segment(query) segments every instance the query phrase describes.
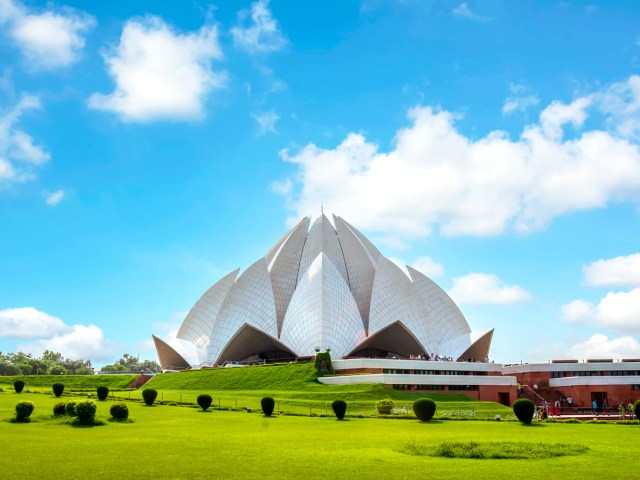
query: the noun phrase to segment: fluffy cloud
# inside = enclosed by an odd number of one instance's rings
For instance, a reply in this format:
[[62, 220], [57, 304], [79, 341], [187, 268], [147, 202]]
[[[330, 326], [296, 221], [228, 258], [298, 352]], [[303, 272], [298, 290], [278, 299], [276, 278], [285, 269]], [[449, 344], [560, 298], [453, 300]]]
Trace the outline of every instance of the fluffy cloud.
[[251, 10], [242, 10], [238, 15], [238, 25], [232, 28], [231, 31], [234, 43], [237, 47], [251, 54], [266, 53], [274, 52], [283, 48], [288, 43], [278, 28], [277, 22], [273, 17], [269, 8], [269, 0], [259, 0], [251, 5]]
[[0, 337], [16, 339], [51, 337], [65, 332], [68, 328], [61, 319], [47, 314], [32, 307], [24, 307], [22, 308], [16, 308], [0, 310]]
[[640, 332], [640, 287], [627, 292], [610, 292], [605, 295], [597, 305], [581, 300], [576, 300], [562, 307], [562, 316], [563, 320], [571, 322], [594, 323], [611, 329], [615, 331], [630, 332]]
[[[291, 177], [294, 186], [287, 199], [296, 219], [316, 209], [320, 203], [328, 205], [364, 229], [411, 238], [427, 236], [437, 227], [443, 235], [498, 236], [511, 228], [524, 234], [546, 227], [555, 217], [573, 212], [604, 207], [613, 202], [640, 200], [640, 150], [632, 137], [624, 137], [609, 130], [619, 119], [607, 113], [601, 95], [580, 97], [569, 103], [553, 102], [541, 112], [538, 122], [525, 127], [517, 139], [511, 139], [505, 132], [494, 131], [481, 138], [470, 138], [456, 130], [454, 113], [425, 106], [415, 107], [409, 111], [410, 124], [396, 133], [393, 150], [385, 153], [361, 134], [351, 133], [334, 149], [324, 149], [310, 143], [293, 154], [283, 149], [281, 157], [298, 169]], [[590, 108], [606, 116], [604, 128], [582, 131]], [[635, 85], [640, 77], [631, 77], [627, 83]], [[572, 128], [569, 138], [564, 137], [568, 125]]]
[[530, 300], [531, 296], [522, 287], [515, 285], [507, 285], [495, 275], [491, 274], [477, 273], [472, 272], [465, 276], [454, 278], [453, 283], [453, 288], [447, 292], [458, 304], [510, 304]]
[[112, 344], [105, 338], [101, 329], [94, 325], [78, 325], [68, 326], [60, 319], [31, 307], [24, 307], [0, 310], [0, 336], [11, 339], [31, 340], [31, 343], [17, 345], [16, 350], [39, 355], [46, 349], [62, 353], [64, 357], [98, 360], [108, 358], [112, 353]]
[[258, 135], [264, 135], [268, 133], [277, 133], [276, 127], [276, 123], [280, 118], [278, 114], [274, 111], [270, 111], [259, 114], [252, 113], [251, 116], [255, 119], [258, 124]]
[[225, 73], [212, 71], [212, 61], [222, 57], [218, 39], [218, 31], [216, 25], [205, 25], [196, 32], [181, 34], [176, 32], [159, 18], [150, 16], [143, 19], [129, 20], [124, 27], [119, 44], [114, 50], [104, 55], [110, 73], [116, 84], [115, 92], [107, 95], [96, 93], [90, 97], [88, 103], [91, 108], [114, 112], [127, 121], [150, 121], [158, 119], [177, 119], [188, 120], [201, 118], [204, 114], [204, 102], [210, 91], [223, 87], [225, 80]]
[[49, 70], [68, 66], [77, 61], [85, 44], [84, 34], [95, 25], [95, 19], [86, 13], [69, 8], [64, 8], [59, 14], [48, 10], [38, 14], [29, 10], [21, 3], [15, 0], [0, 0], [0, 25], [6, 25], [8, 34], [21, 51], [30, 68], [37, 70]]
[[113, 353], [112, 343], [106, 339], [103, 332], [98, 326], [92, 325], [73, 325], [63, 333], [47, 338], [42, 338], [32, 343], [28, 344], [18, 345], [17, 350], [39, 355], [45, 350], [49, 350], [59, 352], [66, 358], [80, 359], [89, 359], [93, 361], [97, 361], [106, 360], [112, 357]]
[[577, 344], [571, 347], [571, 356], [574, 358], [586, 359], [591, 358], [611, 358], [615, 359], [626, 358], [636, 358], [640, 357], [640, 345], [636, 339], [630, 336], [626, 336], [609, 339], [605, 334], [595, 334], [586, 341]]
[[65, 194], [64, 190], [58, 190], [46, 196], [45, 202], [49, 206], [54, 206], [58, 205], [63, 198], [64, 198]]
[[595, 315], [595, 305], [589, 302], [582, 300], [575, 300], [561, 307], [562, 319], [567, 322], [570, 323], [582, 322], [588, 319], [592, 319]]
[[37, 97], [24, 94], [15, 106], [0, 117], [0, 184], [4, 183], [27, 180], [32, 177], [36, 168], [46, 162], [51, 157], [43, 148], [33, 143], [33, 139], [26, 133], [16, 126], [24, 113], [42, 107]]
[[610, 259], [602, 259], [592, 263], [583, 267], [584, 281], [586, 285], [593, 286], [640, 286], [640, 254], [632, 254], [627, 256], [621, 256]]

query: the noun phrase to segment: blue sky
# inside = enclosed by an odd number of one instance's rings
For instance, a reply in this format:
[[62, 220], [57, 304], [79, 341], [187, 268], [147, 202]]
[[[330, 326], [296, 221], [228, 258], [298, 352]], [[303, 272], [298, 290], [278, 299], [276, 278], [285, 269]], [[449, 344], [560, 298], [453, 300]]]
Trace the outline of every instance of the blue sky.
[[640, 9], [635, 2], [365, 1], [280, 2], [25, 2], [0, 0], [0, 352], [23, 350], [38, 354], [46, 348], [102, 365], [125, 352], [155, 359], [150, 334], [170, 339], [187, 311], [207, 288], [226, 273], [252, 264], [296, 219], [324, 211], [338, 213], [370, 237], [385, 255], [422, 270], [453, 295], [475, 331], [495, 327], [491, 357], [500, 362], [543, 361], [554, 358], [640, 358], [640, 214]]

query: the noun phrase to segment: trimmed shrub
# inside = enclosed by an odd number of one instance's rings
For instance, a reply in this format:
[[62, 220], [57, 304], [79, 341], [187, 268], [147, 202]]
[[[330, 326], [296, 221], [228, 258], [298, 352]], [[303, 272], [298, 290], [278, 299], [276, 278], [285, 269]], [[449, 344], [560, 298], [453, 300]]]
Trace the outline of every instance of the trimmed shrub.
[[127, 420], [129, 413], [127, 405], [123, 403], [114, 403], [110, 409], [110, 413], [112, 417], [116, 420]]
[[16, 420], [22, 422], [27, 422], [29, 418], [35, 407], [34, 403], [30, 401], [22, 401], [17, 403], [15, 408], [16, 410]]
[[334, 370], [332, 364], [331, 356], [329, 351], [325, 352], [317, 352], [314, 362], [314, 367], [319, 375], [326, 372], [330, 373], [334, 373]]
[[271, 416], [273, 412], [275, 405], [275, 400], [271, 397], [265, 397], [261, 399], [261, 407], [263, 411], [263, 413], [267, 416]]
[[100, 401], [103, 401], [107, 399], [109, 392], [109, 388], [105, 386], [100, 386], [98, 387], [97, 388], [97, 396]]
[[55, 396], [55, 397], [59, 398], [62, 394], [64, 390], [65, 387], [64, 384], [60, 383], [54, 383], [52, 386], [53, 392]]
[[64, 416], [66, 413], [66, 402], [59, 402], [54, 405], [53, 409], [53, 413], [55, 417]]
[[416, 400], [413, 404], [413, 409], [414, 413], [418, 419], [424, 422], [430, 421], [433, 417], [436, 411], [436, 403], [432, 400], [428, 398], [421, 398]]
[[70, 417], [74, 417], [77, 415], [76, 408], [77, 403], [75, 402], [67, 402], [65, 406], [65, 414]]
[[633, 411], [636, 419], [640, 419], [640, 400], [637, 400], [633, 406]]
[[207, 394], [202, 394], [197, 397], [197, 402], [200, 407], [205, 411], [211, 406], [212, 402], [213, 401], [211, 396]]
[[142, 396], [146, 405], [151, 406], [154, 402], [157, 397], [158, 392], [154, 389], [146, 389], [142, 391]]
[[23, 391], [25, 384], [25, 382], [21, 380], [15, 380], [13, 384], [15, 392], [17, 393], [21, 393]]
[[87, 424], [91, 424], [94, 422], [97, 409], [97, 405], [93, 401], [89, 400], [84, 400], [86, 401], [81, 401], [76, 404], [76, 415], [80, 423]]
[[378, 414], [387, 415], [391, 414], [394, 407], [394, 402], [391, 400], [380, 400], [376, 402], [376, 407]]
[[522, 398], [515, 401], [512, 406], [515, 415], [522, 423], [527, 424], [531, 424], [535, 411], [535, 407], [534, 403], [530, 399]]
[[335, 400], [332, 404], [332, 408], [334, 413], [338, 419], [338, 420], [342, 420], [344, 417], [346, 413], [347, 407], [347, 403], [343, 400]]

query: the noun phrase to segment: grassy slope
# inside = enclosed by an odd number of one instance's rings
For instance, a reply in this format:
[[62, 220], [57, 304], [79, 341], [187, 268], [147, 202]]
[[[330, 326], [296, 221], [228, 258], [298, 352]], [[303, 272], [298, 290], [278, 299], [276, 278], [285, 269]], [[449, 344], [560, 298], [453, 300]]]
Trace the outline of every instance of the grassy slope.
[[[333, 385], [324, 385], [317, 382], [315, 370], [311, 364], [286, 364], [278, 365], [192, 371], [159, 375], [153, 378], [145, 387], [157, 389], [161, 394], [161, 400], [185, 403], [194, 403], [198, 394], [207, 393], [213, 396], [215, 405], [230, 407], [246, 407], [259, 408], [259, 399], [266, 395], [273, 396], [279, 403], [280, 412], [322, 414], [330, 410], [330, 403], [338, 398], [348, 401], [351, 413], [361, 412], [366, 415], [375, 414], [375, 401], [382, 399], [392, 399], [398, 405], [411, 409], [411, 404], [416, 398], [428, 396], [438, 403], [440, 412], [475, 410], [480, 416], [491, 417], [498, 413], [504, 415], [511, 412], [506, 407], [490, 402], [478, 402], [460, 394], [418, 394], [394, 390], [379, 384]], [[130, 398], [140, 398], [140, 391], [126, 395]]]
[[92, 390], [100, 386], [107, 386], [110, 390], [125, 389], [138, 375], [135, 374], [131, 375], [62, 375], [16, 376], [0, 376], [0, 384], [5, 390], [9, 389], [13, 390], [13, 384], [15, 380], [23, 380], [25, 383], [25, 389], [29, 388], [35, 391], [50, 391], [51, 386], [55, 383], [64, 383], [66, 390]]
[[[35, 401], [34, 421], [29, 424], [16, 424], [0, 421], [0, 449], [2, 474], [16, 480], [39, 478], [84, 479], [98, 477], [104, 480], [119, 479], [135, 472], [135, 478], [164, 479], [243, 479], [254, 478], [279, 480], [329, 478], [334, 480], [437, 478], [484, 479], [507, 478], [582, 480], [596, 478], [634, 479], [638, 476], [633, 446], [636, 442], [639, 427], [635, 425], [543, 424], [527, 427], [514, 422], [448, 422], [388, 421], [364, 418], [339, 422], [332, 418], [286, 417], [265, 418], [257, 413], [225, 412], [201, 412], [196, 409], [170, 406], [146, 407], [134, 402], [128, 403], [134, 423], [87, 428], [71, 427], [51, 418], [50, 413], [56, 399], [46, 394], [17, 394], [0, 392], [0, 420], [12, 416], [16, 400], [29, 399]], [[410, 456], [398, 451], [408, 440], [433, 445], [446, 441], [470, 441], [487, 442], [516, 441], [578, 444], [590, 447], [584, 455], [538, 460], [477, 460]], [[107, 417], [110, 402], [98, 402], [98, 414]]]

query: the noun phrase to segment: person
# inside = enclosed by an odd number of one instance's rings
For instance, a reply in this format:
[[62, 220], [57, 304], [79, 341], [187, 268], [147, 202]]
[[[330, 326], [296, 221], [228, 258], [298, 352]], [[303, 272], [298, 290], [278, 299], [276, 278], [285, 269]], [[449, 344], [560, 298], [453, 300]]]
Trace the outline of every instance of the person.
[[555, 408], [555, 416], [560, 416], [560, 401], [558, 400], [556, 400], [554, 404]]
[[518, 382], [517, 385], [517, 396], [518, 398], [522, 396], [522, 386], [520, 382]]
[[608, 402], [606, 398], [605, 398], [603, 402], [603, 414], [607, 415], [608, 406]]
[[629, 419], [633, 420], [633, 415], [634, 417], [633, 410], [633, 405], [630, 401], [627, 407], [629, 418]]
[[595, 416], [597, 416], [597, 407], [598, 409], [597, 401], [594, 399], [592, 402], [592, 407], [594, 415]]
[[618, 410], [619, 410], [620, 419], [623, 420], [625, 417], [625, 412], [626, 414], [625, 407], [624, 403], [621, 403], [619, 406]]

